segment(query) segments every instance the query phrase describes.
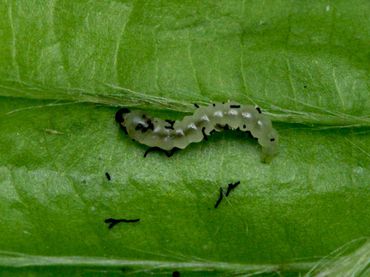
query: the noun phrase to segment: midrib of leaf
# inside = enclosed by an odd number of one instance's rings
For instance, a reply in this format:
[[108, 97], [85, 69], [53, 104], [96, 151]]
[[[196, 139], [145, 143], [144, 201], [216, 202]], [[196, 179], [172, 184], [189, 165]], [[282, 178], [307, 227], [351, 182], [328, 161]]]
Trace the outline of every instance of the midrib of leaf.
[[[92, 103], [109, 106], [117, 106], [134, 107], [139, 109], [164, 110], [173, 111], [183, 113], [190, 113], [194, 111], [194, 103], [201, 105], [207, 105], [211, 102], [200, 101], [188, 102], [166, 97], [160, 97], [131, 90], [132, 89], [111, 85], [106, 85], [105, 93], [94, 92], [90, 92], [84, 89], [74, 88], [45, 88], [41, 86], [31, 86], [4, 85], [0, 85], [0, 95], [8, 97], [50, 100], [58, 101], [58, 100], [77, 103]], [[273, 121], [285, 123], [295, 123], [309, 125], [315, 125], [340, 128], [357, 127], [370, 127], [370, 120], [369, 116], [359, 116], [326, 110], [320, 107], [314, 106], [304, 103], [299, 103], [318, 112], [300, 110], [302, 111], [278, 107], [265, 100], [257, 100], [249, 99], [255, 104], [259, 104], [270, 117]]]

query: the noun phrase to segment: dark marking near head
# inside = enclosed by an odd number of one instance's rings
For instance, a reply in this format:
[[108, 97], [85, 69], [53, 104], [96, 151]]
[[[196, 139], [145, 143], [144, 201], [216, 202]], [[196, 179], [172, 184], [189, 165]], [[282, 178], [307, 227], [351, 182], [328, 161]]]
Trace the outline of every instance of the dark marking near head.
[[271, 138], [270, 140], [271, 142], [275, 141], [275, 138]]
[[226, 192], [225, 196], [227, 197], [231, 191], [237, 187], [240, 183], [240, 181], [235, 182], [237, 183], [232, 183], [228, 184], [227, 192]]
[[166, 122], [170, 124], [170, 126], [166, 126], [163, 128], [174, 130], [173, 126], [174, 126], [175, 121], [173, 120], [167, 120], [169, 119], [165, 120]]
[[256, 110], [259, 111], [257, 112], [261, 114], [262, 112], [260, 108], [261, 107], [256, 107]]
[[180, 277], [180, 272], [179, 271], [175, 271], [172, 273], [172, 277]]
[[154, 128], [154, 125], [151, 120], [152, 119], [148, 119], [147, 122], [148, 126], [147, 129], [151, 129], [153, 132]]
[[166, 150], [162, 149], [159, 147], [150, 147], [150, 148], [146, 150], [144, 154], [144, 158], [146, 158], [147, 155], [151, 152], [157, 151], [160, 152], [164, 152], [168, 158], [169, 157], [170, 157], [178, 150], [180, 149], [175, 147], [170, 150]]
[[154, 130], [154, 126], [151, 120], [149, 118], [146, 123], [147, 123], [147, 127], [146, 128], [143, 124], [139, 123], [137, 125], [135, 128], [136, 131], [141, 130], [142, 133], [144, 133], [150, 129], [150, 130]]
[[193, 105], [197, 108], [199, 108], [199, 105], [195, 103]]
[[203, 137], [205, 140], [206, 142], [208, 139], [208, 138], [206, 134], [205, 133], [205, 127], [203, 127], [202, 130]]
[[166, 119], [168, 120], [164, 120], [172, 126], [173, 126], [175, 122], [176, 121], [172, 120]]
[[107, 172], [106, 171], [105, 175], [108, 181], [112, 180], [111, 179], [111, 177], [109, 173]]
[[212, 106], [215, 107], [217, 105], [213, 103]]
[[307, 85], [304, 85], [304, 88], [307, 88]]
[[243, 126], [244, 130], [246, 127], [245, 123]]
[[120, 109], [116, 112], [115, 117], [116, 122], [120, 123], [124, 121], [123, 116], [125, 114], [130, 113], [130, 110], [126, 108], [122, 108]]
[[219, 197], [214, 207], [215, 208], [217, 208], [221, 202], [223, 198], [223, 190], [221, 186], [220, 188]]
[[142, 132], [145, 132], [146, 130], [146, 128], [140, 123], [136, 125], [138, 126], [135, 127], [135, 130], [142, 130]]
[[105, 219], [104, 222], [108, 224], [108, 228], [111, 229], [116, 225], [119, 223], [133, 223], [138, 222], [141, 220], [139, 219], [119, 219], [107, 218], [109, 219]]
[[230, 108], [240, 108], [240, 105], [230, 105]]

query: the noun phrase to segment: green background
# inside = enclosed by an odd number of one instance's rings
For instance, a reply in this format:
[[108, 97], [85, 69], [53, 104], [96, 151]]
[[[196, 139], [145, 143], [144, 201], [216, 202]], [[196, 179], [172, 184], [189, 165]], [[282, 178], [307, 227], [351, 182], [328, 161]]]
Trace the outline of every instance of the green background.
[[[0, 0], [0, 271], [9, 274], [81, 275], [158, 274], [169, 275], [174, 269], [191, 276], [244, 274], [279, 275], [314, 274], [326, 271], [333, 275], [333, 262], [352, 252], [349, 268], [335, 267], [343, 272], [366, 275], [370, 257], [370, 245], [367, 238], [370, 234], [370, 114], [370, 30], [370, 1], [178, 1], [72, 1]], [[258, 104], [271, 118], [280, 136], [280, 152], [270, 165], [260, 163], [260, 146], [242, 133], [230, 131], [214, 135], [207, 141], [192, 145], [170, 158], [160, 153], [153, 153], [144, 159], [145, 146], [135, 143], [121, 131], [113, 118], [119, 106], [141, 109], [168, 118], [179, 118], [193, 111], [192, 103], [205, 104], [230, 100], [246, 104]], [[109, 231], [103, 220], [108, 217], [141, 219], [140, 223], [118, 225]], [[214, 209], [220, 187], [239, 180], [241, 184]], [[112, 180], [106, 180], [105, 171], [110, 173]]]

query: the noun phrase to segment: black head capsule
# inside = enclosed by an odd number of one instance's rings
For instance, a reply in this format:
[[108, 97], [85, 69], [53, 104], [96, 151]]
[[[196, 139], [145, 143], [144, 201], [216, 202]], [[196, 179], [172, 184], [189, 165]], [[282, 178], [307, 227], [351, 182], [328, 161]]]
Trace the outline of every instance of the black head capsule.
[[120, 109], [116, 112], [115, 117], [116, 122], [120, 123], [124, 121], [123, 116], [125, 114], [130, 113], [130, 110], [126, 108], [122, 108]]

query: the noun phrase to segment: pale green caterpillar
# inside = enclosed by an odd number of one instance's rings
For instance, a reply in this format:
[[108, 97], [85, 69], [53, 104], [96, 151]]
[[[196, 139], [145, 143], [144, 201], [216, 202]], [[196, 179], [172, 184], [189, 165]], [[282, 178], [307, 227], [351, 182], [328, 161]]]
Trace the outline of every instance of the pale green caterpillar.
[[270, 119], [263, 114], [260, 108], [249, 105], [242, 105], [232, 102], [220, 104], [214, 104], [204, 107], [200, 107], [194, 104], [198, 108], [193, 115], [184, 117], [181, 121], [164, 120], [150, 117], [141, 111], [131, 111], [126, 108], [120, 109], [116, 114], [116, 120], [127, 134], [133, 139], [141, 143], [151, 147], [145, 153], [145, 157], [150, 150], [161, 149], [170, 157], [176, 149], [183, 149], [192, 143], [201, 141], [215, 131], [219, 132], [226, 129], [230, 129], [234, 130], [238, 129], [244, 132], [250, 132], [253, 137], [257, 138], [259, 143], [262, 147], [262, 161], [269, 162], [273, 156], [277, 154], [278, 135], [275, 129], [273, 129]]

